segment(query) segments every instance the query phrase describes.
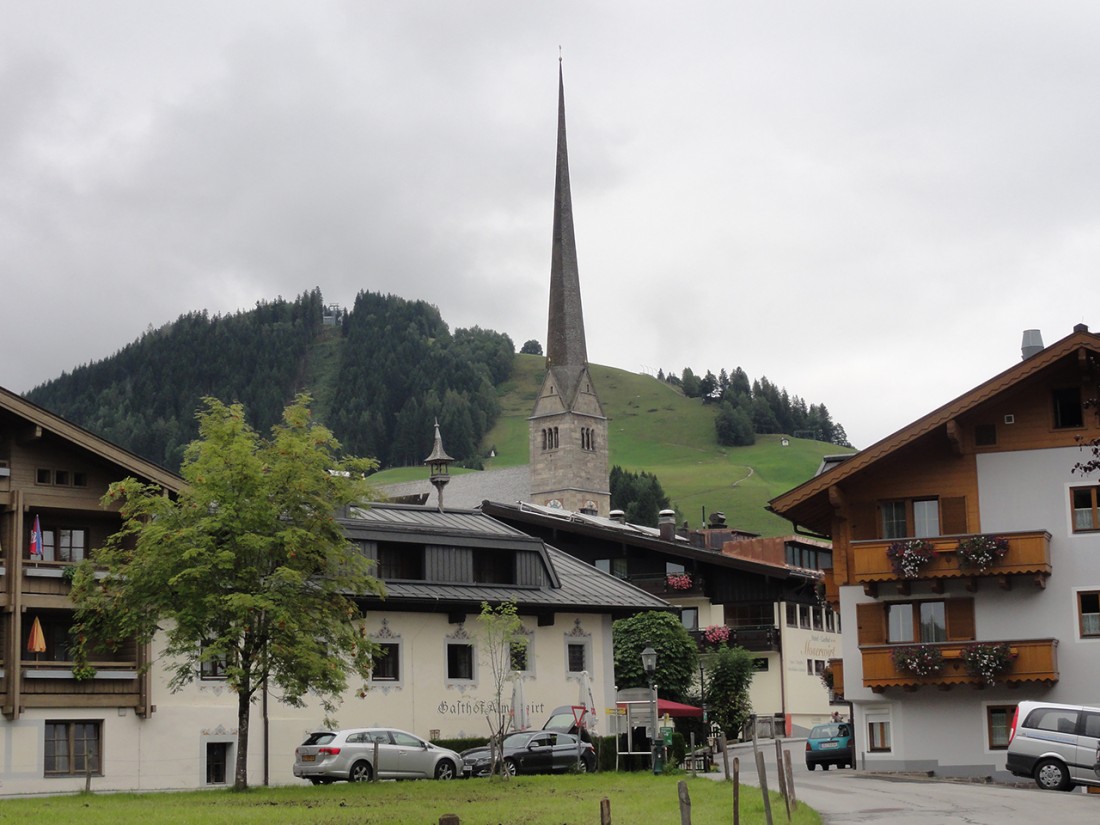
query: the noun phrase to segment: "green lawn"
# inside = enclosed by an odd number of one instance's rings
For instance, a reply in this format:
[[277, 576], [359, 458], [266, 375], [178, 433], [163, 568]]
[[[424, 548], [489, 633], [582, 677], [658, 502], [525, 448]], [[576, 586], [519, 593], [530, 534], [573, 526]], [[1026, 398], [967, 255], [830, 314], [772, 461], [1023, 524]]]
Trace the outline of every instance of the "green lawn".
[[[244, 793], [213, 791], [175, 793], [81, 795], [0, 801], [0, 822], [27, 825], [79, 822], [83, 825], [116, 825], [121, 822], [161, 825], [166, 823], [264, 825], [303, 823], [335, 825], [435, 825], [443, 814], [456, 813], [464, 825], [599, 825], [601, 798], [610, 799], [612, 822], [679, 825], [678, 780], [687, 781], [693, 822], [714, 825], [732, 822], [732, 784], [699, 777], [655, 776], [642, 773], [602, 773], [583, 776], [570, 775], [522, 777], [506, 782], [498, 780], [431, 781], [254, 789]], [[750, 825], [765, 822], [759, 789], [743, 785], [741, 789], [741, 822]], [[792, 820], [795, 825], [820, 825], [819, 815], [805, 806], [799, 806]], [[781, 798], [773, 794], [772, 809], [775, 822], [787, 822]]]

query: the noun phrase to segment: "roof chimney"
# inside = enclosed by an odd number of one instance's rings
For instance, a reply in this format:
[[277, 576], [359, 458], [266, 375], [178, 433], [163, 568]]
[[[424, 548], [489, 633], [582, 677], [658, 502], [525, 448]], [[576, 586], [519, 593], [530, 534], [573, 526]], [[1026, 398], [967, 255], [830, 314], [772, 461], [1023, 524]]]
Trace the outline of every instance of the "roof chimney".
[[1040, 330], [1035, 329], [1023, 331], [1022, 345], [1021, 343], [1022, 360], [1026, 360], [1044, 349], [1044, 345], [1042, 339]]
[[660, 538], [665, 541], [675, 541], [675, 520], [676, 516], [675, 511], [671, 509], [664, 509], [659, 512], [658, 517], [658, 526]]
[[614, 509], [609, 512], [609, 519], [620, 524], [625, 524], [625, 512], [620, 509]]

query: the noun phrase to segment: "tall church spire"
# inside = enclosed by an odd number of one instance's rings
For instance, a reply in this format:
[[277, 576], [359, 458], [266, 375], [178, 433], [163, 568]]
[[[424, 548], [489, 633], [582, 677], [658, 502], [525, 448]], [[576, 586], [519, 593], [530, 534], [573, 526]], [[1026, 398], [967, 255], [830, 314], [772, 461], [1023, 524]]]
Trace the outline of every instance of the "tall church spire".
[[587, 357], [571, 199], [566, 134], [564, 87], [561, 62], [559, 57], [559, 88], [556, 175], [554, 205], [549, 318], [547, 341], [547, 357], [549, 367], [581, 367], [587, 365]]
[[529, 442], [531, 461], [531, 501], [537, 504], [606, 516], [610, 508], [608, 424], [589, 372], [574, 234], [566, 138], [563, 73], [559, 60], [559, 98], [554, 211], [546, 375], [529, 420]]

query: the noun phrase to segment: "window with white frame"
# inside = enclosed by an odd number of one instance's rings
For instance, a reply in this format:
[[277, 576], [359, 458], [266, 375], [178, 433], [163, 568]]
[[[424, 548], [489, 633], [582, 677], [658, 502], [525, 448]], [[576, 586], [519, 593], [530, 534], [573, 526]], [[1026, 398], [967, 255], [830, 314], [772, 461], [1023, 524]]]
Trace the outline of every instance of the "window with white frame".
[[575, 620], [573, 629], [564, 636], [565, 648], [564, 652], [567, 676], [574, 677], [585, 671], [591, 671], [592, 658], [591, 645], [591, 635], [584, 630], [579, 618]]
[[873, 752], [888, 752], [892, 751], [891, 730], [891, 723], [888, 713], [868, 713], [866, 718], [868, 751]]
[[1006, 750], [1009, 742], [1009, 729], [1016, 705], [991, 705], [986, 707], [987, 747], [992, 750]]
[[1083, 591], [1077, 592], [1077, 605], [1080, 636], [1084, 638], [1100, 638], [1100, 590]]
[[393, 641], [376, 642], [378, 649], [378, 654], [372, 659], [371, 681], [380, 682], [395, 682], [400, 680], [401, 674], [401, 646], [399, 642]]
[[204, 762], [205, 785], [223, 785], [227, 784], [229, 757], [232, 742], [226, 741], [207, 741], [205, 745]]
[[447, 642], [446, 649], [447, 679], [451, 681], [474, 681], [474, 647], [472, 643], [466, 642]]
[[695, 607], [681, 608], [681, 622], [685, 629], [692, 631], [699, 629], [699, 609]]
[[1072, 529], [1074, 533], [1095, 531], [1100, 529], [1100, 486], [1092, 485], [1070, 488], [1070, 497], [1072, 517]]
[[204, 643], [201, 647], [200, 654], [200, 680], [225, 680], [228, 658], [224, 652], [219, 653], [211, 649], [208, 643]]

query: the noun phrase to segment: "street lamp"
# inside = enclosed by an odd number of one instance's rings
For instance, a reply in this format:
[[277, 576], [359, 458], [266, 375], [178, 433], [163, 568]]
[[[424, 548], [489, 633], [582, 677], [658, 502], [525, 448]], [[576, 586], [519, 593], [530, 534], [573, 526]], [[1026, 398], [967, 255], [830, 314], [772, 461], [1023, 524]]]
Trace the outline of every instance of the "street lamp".
[[659, 733], [657, 711], [657, 697], [655, 681], [657, 652], [648, 644], [641, 654], [642, 665], [648, 679], [650, 691], [652, 727], [651, 742], [651, 761], [654, 774], [660, 774], [658, 763], [658, 737]]

